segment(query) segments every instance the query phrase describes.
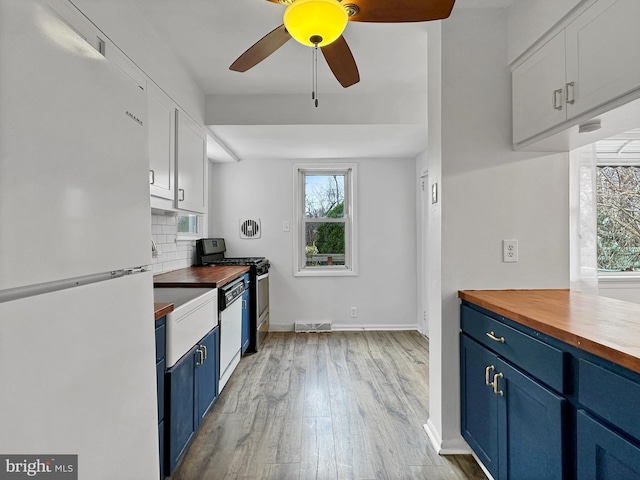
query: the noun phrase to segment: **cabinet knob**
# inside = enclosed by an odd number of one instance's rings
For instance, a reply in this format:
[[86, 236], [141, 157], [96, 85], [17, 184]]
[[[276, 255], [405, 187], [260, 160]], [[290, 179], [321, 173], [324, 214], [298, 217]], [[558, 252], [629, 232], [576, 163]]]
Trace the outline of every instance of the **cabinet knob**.
[[503, 378], [505, 376], [501, 373], [498, 373], [494, 375], [492, 384], [493, 386], [493, 390], [494, 394], [501, 396], [503, 396], [504, 392], [498, 388], [498, 380], [499, 378]]

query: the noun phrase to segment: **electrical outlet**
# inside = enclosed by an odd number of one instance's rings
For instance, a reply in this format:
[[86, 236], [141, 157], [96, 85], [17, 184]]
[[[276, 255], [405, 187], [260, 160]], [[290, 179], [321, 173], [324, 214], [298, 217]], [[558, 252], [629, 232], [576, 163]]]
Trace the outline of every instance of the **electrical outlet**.
[[518, 262], [518, 241], [515, 239], [504, 239], [503, 242], [503, 262]]
[[357, 307], [351, 307], [350, 312], [350, 317], [352, 318], [356, 318], [357, 316]]

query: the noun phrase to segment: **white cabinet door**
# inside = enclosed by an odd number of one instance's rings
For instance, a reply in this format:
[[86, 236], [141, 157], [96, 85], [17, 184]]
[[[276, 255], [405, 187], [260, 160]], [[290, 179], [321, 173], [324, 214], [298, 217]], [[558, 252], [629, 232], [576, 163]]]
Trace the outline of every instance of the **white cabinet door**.
[[148, 82], [147, 92], [148, 108], [148, 140], [150, 171], [150, 193], [154, 196], [173, 200], [175, 196], [174, 188], [175, 184], [175, 118], [176, 106], [170, 98], [158, 87], [152, 82]]
[[557, 125], [566, 120], [566, 111], [564, 107], [565, 69], [565, 32], [561, 32], [542, 47], [515, 69], [512, 73], [513, 117], [513, 137], [514, 143], [518, 143]]
[[576, 102], [567, 105], [568, 116], [573, 117], [607, 103], [640, 87], [640, 0], [600, 0], [579, 17], [566, 28], [567, 65], [567, 82], [575, 82], [573, 93], [569, 90], [569, 99]]
[[206, 170], [207, 166], [206, 159], [206, 136], [198, 126], [185, 114], [178, 110], [176, 114], [177, 131], [176, 148], [177, 185], [176, 198], [176, 208], [199, 213], [206, 213], [207, 208], [206, 187]]

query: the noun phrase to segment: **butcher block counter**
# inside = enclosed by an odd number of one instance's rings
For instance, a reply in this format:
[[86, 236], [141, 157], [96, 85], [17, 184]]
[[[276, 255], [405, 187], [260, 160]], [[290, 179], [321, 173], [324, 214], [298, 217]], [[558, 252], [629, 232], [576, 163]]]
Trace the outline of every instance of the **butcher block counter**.
[[469, 290], [459, 291], [459, 298], [562, 341], [568, 344], [640, 373], [640, 304], [632, 303], [581, 292], [562, 289], [552, 290]]
[[174, 304], [165, 302], [158, 302], [154, 304], [154, 315], [156, 321], [169, 313], [174, 310]]
[[154, 287], [175, 287], [198, 288], [218, 288], [234, 280], [249, 271], [250, 267], [246, 266], [195, 266], [156, 275], [153, 277], [154, 283]]

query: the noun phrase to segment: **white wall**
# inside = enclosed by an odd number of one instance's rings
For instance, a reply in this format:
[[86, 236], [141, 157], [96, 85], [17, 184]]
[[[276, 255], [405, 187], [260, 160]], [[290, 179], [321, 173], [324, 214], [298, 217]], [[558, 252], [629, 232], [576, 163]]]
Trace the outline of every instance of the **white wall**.
[[586, 0], [527, 0], [516, 2], [508, 9], [508, 63], [512, 62], [545, 34], [551, 28], [558, 23], [577, 6]]
[[[226, 238], [228, 256], [249, 255], [267, 256], [271, 262], [270, 279], [270, 318], [272, 330], [292, 330], [295, 321], [332, 321], [334, 328], [416, 329], [416, 289], [415, 176], [413, 159], [355, 160], [358, 164], [358, 256], [359, 274], [355, 277], [293, 277], [293, 232], [283, 232], [282, 221], [289, 221], [293, 226], [293, 164], [302, 160], [260, 161], [244, 161], [232, 164], [216, 164], [211, 168], [210, 183], [211, 201], [209, 234]], [[240, 240], [238, 232], [239, 218], [261, 218], [262, 239]], [[350, 306], [358, 307], [358, 318], [350, 318]]]
[[[430, 145], [441, 140], [441, 153], [435, 147], [426, 155], [430, 170], [441, 154], [441, 286], [440, 297], [441, 317], [435, 305], [430, 320], [430, 415], [427, 428], [431, 438], [443, 454], [468, 450], [460, 435], [459, 393], [459, 303], [457, 292], [461, 289], [538, 288], [569, 288], [568, 191], [568, 154], [535, 158], [536, 154], [513, 152], [511, 146], [511, 100], [510, 74], [507, 64], [507, 12], [502, 9], [466, 9], [456, 11], [442, 26], [442, 77], [429, 84], [429, 90], [438, 88], [441, 80], [442, 102], [440, 123], [430, 104], [429, 125]], [[519, 239], [519, 263], [502, 263], [502, 238]], [[438, 231], [437, 209], [433, 221]], [[433, 81], [434, 74], [430, 70], [429, 81]], [[438, 279], [433, 277], [431, 284], [437, 285]]]

